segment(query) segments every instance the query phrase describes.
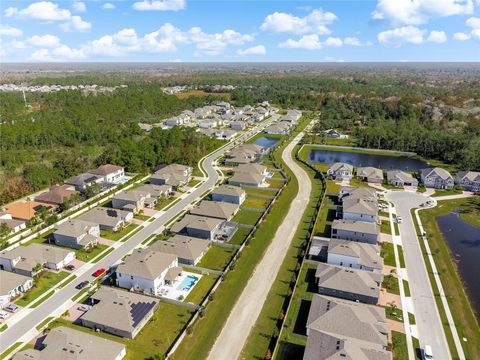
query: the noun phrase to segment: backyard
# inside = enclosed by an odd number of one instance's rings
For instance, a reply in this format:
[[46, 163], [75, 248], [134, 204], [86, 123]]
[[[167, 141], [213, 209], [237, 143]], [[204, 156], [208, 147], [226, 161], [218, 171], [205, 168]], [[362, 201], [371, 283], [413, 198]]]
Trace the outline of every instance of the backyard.
[[233, 248], [226, 248], [218, 246], [211, 246], [211, 247], [196, 266], [200, 267], [215, 270], [224, 270], [225, 267], [229, 262], [234, 255], [237, 249]]
[[253, 211], [247, 210], [240, 210], [232, 219], [231, 221], [234, 222], [245, 225], [255, 225], [258, 221], [261, 216], [262, 216], [262, 212]]
[[24, 296], [18, 299], [15, 303], [20, 306], [24, 307], [48, 291], [54, 286], [67, 277], [69, 273], [64, 271], [57, 273], [52, 272], [48, 271], [43, 271], [34, 281], [34, 285], [31, 289], [26, 292]]
[[113, 240], [111, 241], [116, 241], [120, 240], [123, 236], [127, 235], [130, 231], [132, 231], [139, 226], [139, 225], [131, 223], [126, 226], [122, 227], [119, 231], [116, 232], [110, 229], [111, 230], [101, 230], [100, 236], [106, 239]]

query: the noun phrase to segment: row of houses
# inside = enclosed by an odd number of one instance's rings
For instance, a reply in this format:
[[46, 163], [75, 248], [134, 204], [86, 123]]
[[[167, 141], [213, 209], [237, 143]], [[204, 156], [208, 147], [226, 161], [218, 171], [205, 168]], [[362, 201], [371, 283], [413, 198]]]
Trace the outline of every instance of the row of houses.
[[[434, 168], [421, 169], [419, 172], [419, 177], [422, 184], [427, 188], [444, 189], [452, 189], [455, 185], [469, 191], [477, 192], [480, 191], [480, 172], [466, 171], [462, 171], [457, 173], [455, 178], [446, 170], [442, 168], [436, 167]], [[353, 178], [354, 174], [361, 179], [371, 183], [381, 183], [385, 180], [383, 170], [375, 167], [358, 167], [354, 173], [354, 167], [350, 164], [337, 162], [330, 165], [327, 171], [327, 175], [333, 179], [338, 180], [349, 180]], [[412, 174], [398, 170], [386, 171], [386, 179], [389, 184], [396, 186], [412, 186], [417, 187], [419, 182]]]
[[332, 226], [332, 235], [330, 239], [315, 237], [309, 249], [309, 258], [318, 261], [315, 274], [315, 280], [318, 293], [313, 296], [306, 324], [308, 338], [304, 355], [305, 360], [336, 358], [357, 358], [391, 360], [393, 355], [388, 350], [388, 330], [384, 308], [374, 306], [377, 304], [383, 278], [382, 272], [383, 262], [377, 240], [368, 233], [361, 234], [363, 229], [357, 224], [363, 224], [367, 230], [370, 226], [379, 226], [377, 217], [378, 205], [375, 191], [368, 188], [359, 188], [343, 187], [338, 194], [343, 206], [337, 212], [338, 220], [346, 224], [344, 232], [335, 231], [335, 225]]
[[286, 114], [282, 115], [278, 120], [278, 121], [270, 125], [264, 129], [264, 132], [268, 134], [280, 135], [289, 134], [292, 126], [297, 125], [297, 121], [299, 120], [302, 115], [301, 111], [295, 110], [288, 110]]

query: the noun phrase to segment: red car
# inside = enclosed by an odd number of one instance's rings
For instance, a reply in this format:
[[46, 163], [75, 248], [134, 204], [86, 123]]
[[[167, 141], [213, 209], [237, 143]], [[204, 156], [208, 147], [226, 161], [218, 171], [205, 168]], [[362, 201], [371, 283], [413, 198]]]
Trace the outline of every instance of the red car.
[[105, 268], [101, 268], [97, 270], [92, 274], [94, 277], [98, 277], [104, 273], [105, 273], [106, 269]]

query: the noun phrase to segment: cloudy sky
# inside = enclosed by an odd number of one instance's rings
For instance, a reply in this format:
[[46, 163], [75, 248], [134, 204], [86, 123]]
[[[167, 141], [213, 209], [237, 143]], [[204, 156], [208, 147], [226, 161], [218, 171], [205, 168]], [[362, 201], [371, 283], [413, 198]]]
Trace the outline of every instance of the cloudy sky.
[[480, 0], [377, 0], [271, 1], [144, 0], [134, 1], [16, 1], [2, 0], [0, 30], [0, 61], [25, 62], [54, 61], [480, 61]]

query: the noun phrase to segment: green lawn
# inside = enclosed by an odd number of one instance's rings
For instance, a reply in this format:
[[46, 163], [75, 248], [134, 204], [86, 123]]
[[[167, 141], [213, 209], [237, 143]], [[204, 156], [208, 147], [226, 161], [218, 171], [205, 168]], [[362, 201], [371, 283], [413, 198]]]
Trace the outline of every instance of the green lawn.
[[395, 267], [396, 265], [393, 244], [388, 242], [384, 242], [382, 243], [381, 244], [381, 256], [383, 257], [384, 261], [384, 265], [392, 266]]
[[387, 217], [387, 218], [389, 217], [389, 213], [385, 211], [379, 211], [379, 216]]
[[269, 188], [272, 189], [279, 189], [284, 186], [285, 182], [285, 181], [270, 179], [266, 181], [269, 185]]
[[224, 270], [225, 267], [229, 262], [234, 255], [237, 249], [233, 249], [216, 246], [211, 246], [211, 247], [196, 266], [216, 270]]
[[241, 210], [237, 212], [237, 213], [232, 219], [231, 221], [241, 224], [248, 225], [255, 225], [258, 221], [262, 214], [261, 212], [251, 211], [245, 210]]
[[[461, 338], [465, 337], [468, 342], [462, 342], [463, 348], [467, 359], [480, 359], [480, 328], [464, 288], [452, 256], [436, 222], [435, 218], [449, 213], [454, 210], [458, 211], [462, 219], [474, 225], [480, 226], [480, 198], [477, 197], [473, 198], [469, 198], [445, 201], [440, 201], [436, 207], [427, 210], [423, 210], [419, 212], [421, 219], [428, 236], [429, 245], [434, 258], [437, 269], [441, 276], [442, 285], [448, 300], [449, 306], [452, 313], [459, 337]], [[444, 312], [435, 282], [427, 259], [425, 258], [433, 291], [435, 296], [443, 324], [446, 324], [446, 316]], [[445, 331], [453, 357], [457, 356], [450, 329], [445, 325]], [[425, 248], [422, 241], [420, 242], [425, 257]], [[416, 220], [414, 216], [415, 225]]]
[[333, 221], [336, 217], [336, 210], [334, 207], [338, 200], [337, 196], [326, 195], [324, 203], [322, 205], [318, 214], [317, 221], [314, 230], [313, 230], [315, 235], [318, 236], [330, 237], [331, 233], [331, 226]]
[[407, 346], [406, 335], [402, 333], [396, 331], [392, 331], [392, 343], [393, 359], [396, 360], [408, 360], [408, 348]]
[[214, 275], [202, 275], [202, 277], [198, 283], [197, 283], [184, 301], [186, 303], [191, 302], [198, 305], [202, 302], [209, 290], [211, 289], [218, 277]]
[[261, 188], [249, 187], [242, 187], [242, 188], [246, 193], [248, 195], [256, 195], [271, 196], [275, 196], [275, 192], [274, 191], [266, 190]]
[[242, 228], [238, 228], [233, 236], [228, 242], [229, 244], [240, 245], [244, 242], [249, 233], [250, 233], [251, 229]]
[[141, 214], [136, 214], [135, 213], [134, 218], [139, 220], [146, 221], [150, 219], [150, 216], [145, 215]]
[[409, 312], [408, 311], [409, 324], [413, 325], [416, 324], [416, 320], [415, 315]]
[[410, 297], [411, 296], [409, 284], [407, 280], [403, 279], [402, 281], [403, 283], [405, 295], [406, 297]]
[[43, 294], [50, 290], [50, 288], [54, 286], [71, 274], [64, 271], [57, 273], [45, 271], [37, 277], [34, 281], [34, 286], [29, 290], [20, 298], [14, 302], [18, 305], [24, 307], [39, 297]]
[[397, 307], [391, 306], [384, 306], [385, 310], [386, 318], [392, 320], [403, 323], [404, 317], [402, 309]]
[[107, 248], [108, 246], [102, 244], [98, 244], [95, 248], [93, 248], [87, 252], [86, 250], [80, 249], [76, 251], [76, 255], [77, 259], [81, 261], [86, 262], [90, 261]]
[[449, 190], [443, 189], [445, 190], [435, 190], [435, 192], [432, 196], [432, 197], [436, 197], [453, 195], [462, 194], [462, 190], [458, 189], [453, 189]]
[[126, 226], [122, 228], [117, 232], [115, 232], [112, 230], [101, 230], [101, 232], [100, 236], [106, 239], [117, 241], [127, 234], [131, 231], [132, 231], [139, 226], [139, 225], [131, 223]]
[[391, 232], [390, 221], [384, 220], [382, 220], [381, 223], [381, 232], [386, 234], [390, 234], [391, 236]]
[[271, 201], [271, 199], [263, 198], [258, 198], [250, 196], [246, 198], [246, 199], [242, 204], [241, 206], [245, 208], [264, 209], [266, 209]]
[[162, 210], [173, 202], [179, 198], [173, 197], [168, 197], [170, 198], [165, 198], [159, 199], [155, 207], [155, 210]]
[[371, 187], [368, 184], [368, 182], [362, 180], [356, 177], [353, 177], [350, 181], [350, 186], [357, 187]]
[[382, 287], [384, 287], [387, 291], [388, 292], [393, 294], [400, 295], [399, 288], [398, 280], [394, 275], [390, 274], [384, 277]]
[[395, 235], [398, 235], [396, 236], [400, 235], [400, 233], [397, 221], [394, 221], [394, 227]]
[[397, 251], [399, 255], [400, 268], [406, 268], [404, 256], [403, 247], [399, 245], [397, 245]]

